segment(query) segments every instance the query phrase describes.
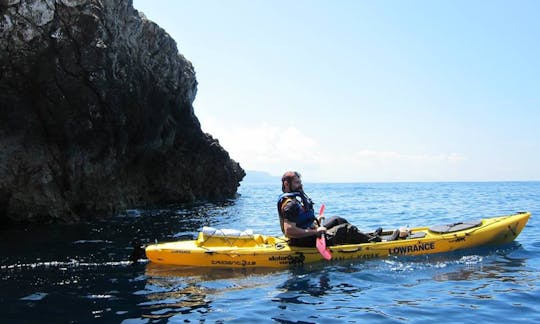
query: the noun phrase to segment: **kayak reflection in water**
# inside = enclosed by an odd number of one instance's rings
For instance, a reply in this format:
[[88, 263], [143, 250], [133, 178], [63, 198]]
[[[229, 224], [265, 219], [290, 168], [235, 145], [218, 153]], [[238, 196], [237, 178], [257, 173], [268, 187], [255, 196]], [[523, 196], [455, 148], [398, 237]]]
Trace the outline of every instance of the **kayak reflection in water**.
[[316, 239], [319, 235], [325, 235], [326, 239], [328, 245], [351, 244], [366, 243], [372, 241], [380, 240], [380, 237], [373, 237], [363, 233], [345, 219], [340, 217], [331, 217], [326, 221], [320, 214], [318, 218], [314, 214], [313, 201], [304, 193], [301, 179], [301, 175], [295, 171], [288, 171], [283, 174], [281, 181], [283, 194], [279, 196], [277, 206], [282, 232], [289, 240], [289, 246], [315, 247]]

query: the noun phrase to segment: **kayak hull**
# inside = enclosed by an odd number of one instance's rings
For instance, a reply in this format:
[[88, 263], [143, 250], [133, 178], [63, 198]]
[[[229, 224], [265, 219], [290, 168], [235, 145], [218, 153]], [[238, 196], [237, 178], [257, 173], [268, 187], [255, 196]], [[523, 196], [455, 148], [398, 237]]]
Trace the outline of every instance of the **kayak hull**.
[[[152, 263], [185, 266], [229, 268], [286, 268], [296, 264], [303, 264], [317, 262], [324, 260], [316, 248], [292, 247], [287, 244], [287, 238], [261, 235], [257, 234], [248, 236], [206, 236], [201, 232], [197, 240], [180, 241], [148, 245], [145, 250], [147, 257]], [[516, 214], [483, 219], [478, 222], [478, 226], [461, 230], [439, 233], [427, 227], [411, 228], [409, 238], [378, 242], [330, 246], [333, 260], [362, 259], [382, 258], [395, 255], [410, 256], [448, 252], [484, 246], [505, 244], [513, 241], [518, 236], [525, 226], [531, 214], [527, 212], [521, 212]]]

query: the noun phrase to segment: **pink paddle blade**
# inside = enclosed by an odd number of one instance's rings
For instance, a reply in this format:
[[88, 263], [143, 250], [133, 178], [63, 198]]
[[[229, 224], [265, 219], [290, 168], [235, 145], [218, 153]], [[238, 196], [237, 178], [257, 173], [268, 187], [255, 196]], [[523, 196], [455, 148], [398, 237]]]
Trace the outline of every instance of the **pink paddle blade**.
[[322, 216], [324, 212], [325, 206], [323, 203], [320, 208], [319, 215], [319, 217], [323, 217]]
[[326, 246], [326, 240], [324, 236], [323, 236], [316, 238], [316, 245], [317, 249], [323, 257], [324, 259], [329, 260], [332, 258], [331, 252], [330, 251]]

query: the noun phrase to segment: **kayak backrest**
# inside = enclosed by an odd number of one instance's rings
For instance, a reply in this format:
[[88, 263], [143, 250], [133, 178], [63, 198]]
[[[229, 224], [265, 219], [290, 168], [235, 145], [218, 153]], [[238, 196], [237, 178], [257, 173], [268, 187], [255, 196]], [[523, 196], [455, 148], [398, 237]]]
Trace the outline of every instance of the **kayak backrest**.
[[470, 220], [466, 221], [449, 224], [441, 225], [437, 225], [429, 227], [429, 230], [432, 232], [441, 234], [455, 232], [464, 230], [480, 226], [482, 224], [482, 220]]

